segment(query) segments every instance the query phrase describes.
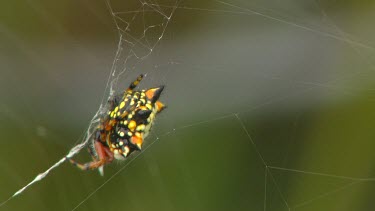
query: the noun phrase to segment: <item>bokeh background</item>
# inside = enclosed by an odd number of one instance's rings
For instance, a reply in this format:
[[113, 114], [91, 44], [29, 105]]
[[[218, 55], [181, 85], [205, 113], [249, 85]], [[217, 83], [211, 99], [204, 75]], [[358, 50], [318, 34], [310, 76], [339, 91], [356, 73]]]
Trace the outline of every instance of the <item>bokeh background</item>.
[[[92, 117], [109, 93], [108, 78], [117, 92], [123, 89], [140, 73], [148, 73], [142, 84], [143, 88], [164, 84], [166, 88], [161, 99], [169, 106], [159, 117], [151, 135], [146, 142], [146, 150], [133, 156], [124, 162], [116, 162], [105, 167], [105, 174], [102, 178], [96, 171], [82, 172], [66, 163], [58, 167], [47, 178], [28, 189], [24, 193], [0, 206], [0, 210], [256, 210], [278, 211], [289, 210], [314, 211], [320, 210], [361, 211], [373, 210], [373, 196], [375, 192], [375, 69], [375, 1], [294, 0], [278, 1], [263, 0], [185, 1], [149, 1], [143, 7], [139, 0], [69, 0], [63, 1], [21, 0], [0, 2], [0, 187], [0, 201], [4, 201], [39, 174], [60, 159], [77, 143], [81, 142]], [[76, 158], [81, 161], [88, 161], [91, 157], [83, 150]], [[130, 49], [141, 58], [127, 57]], [[120, 45], [122, 54], [116, 57]], [[119, 45], [119, 34], [123, 39]], [[111, 15], [109, 5], [115, 14]]]

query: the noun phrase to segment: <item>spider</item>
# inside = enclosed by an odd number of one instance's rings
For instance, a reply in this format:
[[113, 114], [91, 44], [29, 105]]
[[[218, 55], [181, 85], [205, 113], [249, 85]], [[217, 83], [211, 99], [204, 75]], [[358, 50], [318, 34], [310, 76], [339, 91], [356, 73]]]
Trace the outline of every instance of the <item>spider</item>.
[[101, 118], [99, 125], [93, 134], [94, 139], [91, 145], [89, 145], [88, 150], [92, 157], [93, 161], [85, 164], [81, 164], [69, 158], [70, 162], [81, 170], [98, 169], [103, 176], [103, 166], [110, 163], [115, 159], [122, 160], [129, 156], [132, 152], [141, 150], [143, 141], [147, 136], [155, 119], [156, 115], [166, 108], [164, 104], [158, 100], [165, 86], [160, 86], [155, 88], [151, 88], [146, 90], [134, 90], [143, 78], [144, 74], [140, 74], [130, 85], [124, 92], [111, 98], [108, 102], [108, 113]]

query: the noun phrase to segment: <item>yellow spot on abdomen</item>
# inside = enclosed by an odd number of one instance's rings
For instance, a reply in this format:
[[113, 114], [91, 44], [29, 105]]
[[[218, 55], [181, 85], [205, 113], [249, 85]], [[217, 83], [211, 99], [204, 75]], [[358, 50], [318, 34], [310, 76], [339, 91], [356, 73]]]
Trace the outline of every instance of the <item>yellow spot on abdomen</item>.
[[145, 126], [146, 125], [142, 124], [136, 127], [137, 132], [138, 131], [144, 131], [145, 127]]
[[141, 138], [142, 137], [141, 133], [137, 132], [135, 134], [136, 137]]
[[120, 106], [119, 106], [121, 110], [125, 105], [125, 102], [121, 102]]
[[136, 122], [133, 120], [131, 120], [128, 125], [128, 127], [131, 131], [135, 131], [134, 130], [136, 126]]
[[124, 154], [125, 158], [127, 156], [130, 150], [128, 146], [125, 146], [124, 149], [125, 150], [123, 154]]

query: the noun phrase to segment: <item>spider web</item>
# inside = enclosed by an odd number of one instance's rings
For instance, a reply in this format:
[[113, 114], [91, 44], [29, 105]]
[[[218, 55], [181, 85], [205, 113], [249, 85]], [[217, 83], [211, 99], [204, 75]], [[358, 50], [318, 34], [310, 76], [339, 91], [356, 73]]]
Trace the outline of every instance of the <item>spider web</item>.
[[[120, 0], [108, 0], [106, 3], [113, 18], [118, 31], [119, 41], [114, 61], [109, 75], [108, 80], [100, 106], [98, 110], [91, 120], [88, 128], [86, 132], [83, 136], [83, 142], [78, 144], [71, 149], [68, 154], [57, 162], [44, 172], [39, 174], [28, 184], [16, 192], [7, 200], [0, 204], [0, 206], [4, 205], [11, 199], [20, 194], [35, 183], [45, 178], [51, 171], [59, 166], [67, 160], [78, 153], [92, 141], [92, 135], [102, 116], [106, 114], [106, 99], [110, 99], [115, 94], [118, 80], [127, 72], [132, 70], [138, 66], [136, 65], [146, 59], [152, 52], [162, 38], [172, 16], [178, 5], [178, 1], [164, 1], [162, 5], [166, 6], [162, 8], [154, 1], [134, 1], [129, 4], [123, 5], [125, 3]], [[113, 7], [118, 8], [118, 11], [112, 9]], [[124, 9], [119, 6], [127, 6]]]
[[[374, 192], [372, 166], [371, 121], [372, 109], [364, 109], [363, 113], [349, 114], [357, 109], [356, 104], [343, 107], [339, 106], [359, 101], [367, 106], [372, 105], [374, 62], [374, 48], [367, 37], [366, 42], [342, 29], [328, 11], [340, 5], [313, 1], [304, 5], [292, 0], [278, 4], [266, 1], [214, 1], [204, 4], [194, 1], [132, 1], [126, 4], [114, 0], [106, 1], [118, 32], [119, 42], [100, 108], [92, 120], [84, 138], [84, 142], [71, 150], [68, 156], [78, 153], [89, 139], [98, 117], [104, 110], [105, 102], [108, 97], [124, 89], [130, 80], [145, 70], [148, 75], [144, 81], [144, 87], [160, 84], [167, 84], [167, 90], [162, 97], [169, 107], [158, 119], [152, 137], [148, 138], [145, 149], [115, 169], [109, 169], [109, 176], [87, 191], [69, 210], [96, 209], [100, 207], [115, 209], [124, 206], [133, 210], [151, 209], [172, 210], [298, 210], [368, 210], [371, 200], [365, 197]], [[198, 20], [194, 34], [183, 40], [181, 33], [194, 33], [183, 29], [194, 19]], [[108, 196], [130, 196], [126, 204]], [[333, 13], [334, 17], [341, 21], [340, 14]]]

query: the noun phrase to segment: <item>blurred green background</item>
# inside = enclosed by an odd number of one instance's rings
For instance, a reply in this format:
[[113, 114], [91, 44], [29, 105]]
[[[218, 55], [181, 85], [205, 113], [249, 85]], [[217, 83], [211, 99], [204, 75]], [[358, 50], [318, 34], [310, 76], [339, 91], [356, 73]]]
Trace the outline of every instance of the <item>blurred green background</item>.
[[[11, 195], [61, 158], [77, 143], [81, 141], [91, 119], [108, 93], [107, 80], [113, 81], [119, 75], [112, 87], [117, 91], [122, 90], [140, 73], [148, 73], [140, 88], [166, 84], [161, 100], [169, 106], [158, 118], [151, 135], [146, 142], [147, 150], [122, 162], [115, 162], [105, 167], [105, 174], [103, 178], [96, 171], [82, 172], [68, 164], [64, 164], [52, 172], [47, 178], [28, 189], [21, 195], [0, 206], [0, 210], [254, 210], [280, 211], [287, 210], [315, 211], [319, 210], [361, 211], [374, 210], [373, 199], [375, 192], [375, 129], [375, 54], [375, 1], [309, 1], [290, 0], [282, 1], [259, 0], [191, 1], [150, 1], [142, 6], [138, 0], [87, 1], [83, 0], [49, 1], [43, 0], [22, 0], [0, 2], [0, 168], [0, 201], [8, 199]], [[89, 161], [90, 157], [85, 149], [76, 158], [80, 161]], [[120, 45], [122, 54], [115, 60], [120, 33], [124, 37]], [[131, 49], [139, 58], [127, 57]], [[110, 72], [114, 62], [116, 71], [113, 78]], [[106, 3], [110, 5], [116, 15], [112, 16]], [[178, 6], [168, 21], [174, 6]]]

